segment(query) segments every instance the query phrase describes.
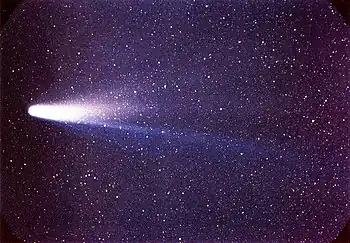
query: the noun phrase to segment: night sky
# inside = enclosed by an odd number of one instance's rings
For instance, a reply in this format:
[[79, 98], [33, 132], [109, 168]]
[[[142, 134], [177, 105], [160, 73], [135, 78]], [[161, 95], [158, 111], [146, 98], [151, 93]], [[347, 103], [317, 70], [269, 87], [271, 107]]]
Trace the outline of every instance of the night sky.
[[[328, 242], [336, 237], [349, 218], [349, 77], [349, 30], [339, 13], [326, 1], [304, 0], [276, 1], [262, 0], [232, 1], [122, 1], [62, 1], [29, 1], [16, 9], [2, 31], [1, 132], [1, 190], [2, 213], [16, 236], [26, 241], [115, 242], [119, 241], [142, 242]], [[40, 119], [27, 113], [30, 106], [40, 104], [59, 106], [73, 103], [85, 108], [91, 104], [100, 107], [94, 118], [79, 122]]]

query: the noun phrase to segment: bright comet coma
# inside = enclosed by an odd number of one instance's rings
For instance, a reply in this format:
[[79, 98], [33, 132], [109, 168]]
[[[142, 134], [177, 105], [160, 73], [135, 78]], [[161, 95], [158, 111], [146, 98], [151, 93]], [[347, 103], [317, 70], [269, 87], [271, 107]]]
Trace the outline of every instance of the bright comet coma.
[[29, 107], [28, 112], [31, 116], [44, 119], [51, 120], [66, 122], [74, 122], [76, 123], [92, 121], [96, 117], [100, 116], [102, 110], [98, 107], [86, 105], [76, 105], [72, 104], [68, 105], [49, 105], [39, 104], [37, 105], [33, 105]]

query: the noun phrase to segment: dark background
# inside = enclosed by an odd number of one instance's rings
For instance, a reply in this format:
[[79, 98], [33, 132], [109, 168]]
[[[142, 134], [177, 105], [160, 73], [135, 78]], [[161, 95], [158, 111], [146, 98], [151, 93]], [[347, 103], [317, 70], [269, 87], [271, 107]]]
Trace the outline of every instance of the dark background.
[[[16, 180], [10, 176], [13, 173], [17, 173], [24, 164], [20, 162], [14, 162], [18, 164], [8, 164], [11, 157], [15, 154], [16, 161], [20, 161], [22, 157], [24, 161], [33, 161], [40, 158], [44, 161], [46, 156], [53, 156], [52, 151], [57, 150], [56, 146], [65, 146], [67, 143], [65, 135], [59, 136], [67, 128], [62, 128], [53, 126], [49, 123], [44, 122], [44, 124], [31, 121], [28, 122], [28, 115], [26, 114], [27, 102], [25, 102], [27, 92], [31, 89], [31, 95], [39, 98], [41, 90], [51, 87], [49, 83], [39, 82], [40, 86], [36, 90], [35, 85], [36, 81], [27, 84], [25, 80], [28, 73], [16, 76], [20, 81], [16, 82], [11, 75], [11, 67], [18, 66], [17, 64], [31, 58], [31, 57], [25, 55], [35, 55], [35, 49], [28, 52], [26, 43], [32, 41], [30, 38], [30, 33], [22, 35], [29, 39], [22, 39], [23, 44], [20, 44], [16, 50], [5, 49], [11, 45], [7, 38], [2, 47], [2, 82], [1, 86], [2, 94], [2, 128], [1, 132], [2, 156], [3, 157], [2, 164], [2, 205], [5, 210], [7, 217], [12, 217], [16, 214], [8, 212], [15, 209], [16, 205], [14, 203], [18, 202], [18, 206], [21, 207], [25, 204], [27, 205], [29, 210], [34, 209], [31, 213], [33, 218], [27, 218], [23, 221], [24, 225], [21, 226], [28, 229], [26, 234], [28, 234], [30, 228], [33, 232], [33, 236], [29, 236], [37, 239], [50, 240], [54, 239], [55, 236], [59, 236], [61, 232], [69, 232], [70, 224], [74, 224], [73, 219], [76, 212], [76, 208], [79, 205], [64, 198], [64, 194], [58, 194], [54, 196], [49, 196], [41, 194], [36, 196], [32, 193], [25, 193], [26, 189], [26, 185], [21, 184], [21, 175], [25, 178], [29, 175], [38, 175], [45, 176], [46, 166], [40, 165], [32, 166], [24, 170], [23, 175], [20, 174], [16, 176]], [[334, 103], [325, 113], [319, 116], [321, 119], [325, 119], [330, 116], [334, 122], [341, 122], [341, 118], [346, 115], [347, 101], [341, 100], [342, 88], [346, 86], [341, 84], [344, 80], [339, 79], [339, 87], [332, 86], [332, 92], [329, 96]], [[332, 142], [330, 145], [320, 146], [312, 150], [305, 148], [310, 156], [310, 158], [317, 156], [321, 156], [321, 153], [330, 154], [338, 148], [346, 145], [345, 141], [347, 141], [347, 128], [337, 123], [335, 127], [339, 130], [333, 132], [338, 134], [331, 138]], [[314, 84], [310, 83], [312, 89], [308, 90], [301, 82], [298, 89], [302, 89], [304, 93], [299, 90], [294, 93], [295, 98], [304, 96], [306, 94], [313, 97], [318, 87], [322, 87], [322, 85], [328, 85], [328, 83], [322, 83], [322, 76], [315, 75]], [[7, 1], [2, 3], [1, 25], [3, 30], [5, 24], [12, 12], [21, 1]], [[51, 211], [51, 215], [46, 219], [42, 219], [43, 224], [35, 222], [35, 215], [46, 215], [35, 211], [44, 208], [35, 206], [40, 200], [45, 200], [45, 205], [51, 205], [55, 208]], [[35, 143], [31, 145], [31, 134], [20, 132], [25, 130], [29, 123], [32, 134], [40, 133], [41, 129], [55, 134], [54, 139], [55, 141], [46, 138], [35, 138]], [[60, 231], [49, 234], [48, 235], [41, 229], [43, 235], [38, 234], [33, 227], [33, 225], [45, 225], [49, 228], [55, 228], [55, 225], [50, 225], [50, 218], [54, 218], [59, 227]], [[343, 16], [344, 22], [349, 23], [349, 17], [348, 12], [344, 10], [346, 3], [341, 1], [332, 1], [333, 4]], [[50, 77], [50, 60], [41, 60], [42, 70], [35, 74], [36, 77], [40, 77], [40, 72], [42, 72], [42, 77], [46, 78]], [[2, 213], [2, 231], [2, 237], [7, 237], [10, 241], [14, 241], [15, 237], [10, 233], [11, 229], [6, 222]], [[167, 174], [160, 178], [152, 178], [145, 176], [143, 179], [142, 183], [146, 185], [158, 184], [164, 183], [163, 178], [169, 178]], [[124, 153], [122, 150], [118, 153], [121, 158], [113, 158], [116, 160], [121, 160], [134, 161], [135, 166], [142, 166], [136, 163], [142, 159], [140, 157], [130, 158], [130, 153]], [[322, 129], [325, 124], [321, 122], [317, 131], [311, 132], [305, 132], [306, 136], [300, 139], [308, 140], [313, 136], [317, 137], [317, 132]], [[219, 240], [221, 236], [224, 238], [225, 227], [222, 231], [214, 232], [205, 239], [213, 239], [212, 236]], [[310, 104], [304, 104], [303, 110], [310, 108], [311, 114], [316, 114], [321, 111]], [[43, 188], [46, 187], [47, 191], [56, 192], [60, 190], [47, 181]], [[178, 175], [196, 175], [199, 179], [198, 170], [194, 169], [190, 172], [178, 172]], [[231, 169], [228, 165], [223, 165], [218, 171], [212, 173], [218, 173], [216, 176], [220, 178], [219, 174]], [[38, 188], [43, 187], [39, 184], [42, 183], [42, 178], [32, 178], [31, 181], [32, 185], [38, 185]], [[223, 128], [216, 124], [211, 129], [225, 134], [227, 127]], [[104, 138], [99, 138], [104, 131], [94, 130], [94, 129], [87, 134], [95, 134], [98, 139], [104, 140]], [[132, 235], [132, 233], [128, 234], [124, 232], [131, 226], [127, 224], [128, 219], [127, 218], [119, 220], [124, 223], [125, 229], [120, 231], [128, 235]], [[157, 166], [153, 167], [142, 168], [152, 174], [154, 170], [158, 170]], [[76, 135], [73, 133], [70, 138], [73, 141], [79, 141], [81, 135]], [[152, 219], [149, 221], [144, 222], [153, 222], [153, 227], [158, 228], [162, 226]], [[21, 24], [20, 22], [12, 26], [19, 25], [18, 29], [12, 31], [19, 31], [26, 32], [27, 30], [20, 28]], [[189, 238], [196, 238], [196, 233], [187, 232]], [[223, 218], [224, 224], [229, 229], [229, 225], [228, 218]], [[304, 141], [299, 141], [297, 146], [303, 150]], [[331, 178], [333, 171], [329, 170], [325, 178]], [[191, 229], [196, 232], [201, 231], [201, 228], [192, 227]], [[67, 204], [63, 206], [64, 211], [60, 211], [63, 207], [54, 205], [61, 205], [65, 200]], [[196, 197], [201, 198], [201, 190], [198, 189]], [[201, 151], [201, 149], [190, 151], [191, 156], [194, 156], [195, 151]], [[243, 226], [242, 229], [238, 229], [239, 234], [242, 234], [245, 228]], [[329, 157], [322, 163], [326, 166], [329, 161]], [[172, 149], [172, 145], [167, 148], [163, 145], [163, 150]], [[132, 218], [142, 217], [134, 214], [130, 214]], [[225, 215], [227, 214], [215, 211], [215, 214], [220, 215]], [[47, 144], [42, 148], [46, 148], [42, 151], [40, 143]], [[135, 173], [135, 168], [130, 167], [130, 172]], [[241, 145], [244, 153], [246, 149], [246, 145]], [[279, 154], [280, 152], [271, 151], [270, 154]], [[332, 200], [328, 200], [328, 206], [331, 207]], [[144, 234], [144, 230], [137, 228], [133, 230], [138, 230]], [[325, 73], [328, 75], [332, 74], [331, 69]], [[341, 233], [344, 240], [346, 230]], [[292, 158], [288, 161], [293, 161], [293, 155], [286, 155]], [[53, 167], [51, 169], [50, 173], [55, 175]], [[343, 178], [346, 178], [346, 171], [343, 171]], [[176, 183], [185, 182], [179, 178]], [[177, 146], [183, 145], [183, 142], [179, 141]], [[168, 171], [174, 170], [174, 168], [170, 169], [172, 165], [166, 165], [170, 168]], [[339, 162], [343, 162], [341, 156], [339, 156]], [[97, 234], [98, 230], [94, 230], [92, 234]], [[152, 240], [152, 236], [146, 236], [146, 238]], [[214, 168], [211, 164], [206, 169]], [[256, 154], [252, 153], [251, 157], [255, 158]], [[73, 172], [72, 173], [77, 175], [81, 172]], [[73, 239], [79, 239], [79, 236], [75, 236]], [[193, 220], [198, 220], [198, 217], [195, 216]], [[337, 94], [339, 94], [339, 100], [336, 99]], [[331, 162], [336, 163], [338, 159], [336, 159]], [[141, 179], [143, 175], [136, 175]], [[217, 181], [213, 179], [213, 184], [217, 183]], [[6, 203], [12, 204], [9, 208]], [[343, 105], [343, 110], [338, 108]], [[108, 204], [103, 206], [108, 209]], [[17, 97], [25, 97], [24, 99], [20, 99]], [[142, 227], [142, 221], [138, 227]], [[15, 229], [19, 232], [24, 230]], [[186, 168], [181, 166], [180, 170]], [[97, 195], [97, 197], [91, 200], [99, 199]], [[14, 222], [11, 218], [7, 220]], [[173, 226], [169, 225], [169, 226], [165, 228], [170, 228]], [[293, 226], [287, 228], [292, 230]], [[314, 228], [323, 227], [320, 225]], [[140, 232], [139, 239], [142, 239]], [[311, 70], [305, 70], [305, 72], [309, 72]], [[96, 141], [94, 137], [91, 141]], [[155, 145], [151, 143], [151, 148]], [[72, 157], [72, 162], [76, 159]], [[209, 181], [207, 185], [212, 185]], [[150, 194], [153, 189], [149, 189]], [[104, 223], [108, 226], [108, 221]], [[173, 218], [178, 220], [180, 219], [175, 217]], [[201, 183], [206, 183], [202, 181], [200, 178]], [[225, 206], [220, 209], [224, 210]], [[45, 40], [45, 38], [41, 38], [41, 40]], [[188, 166], [192, 166], [190, 162]], [[279, 173], [277, 169], [275, 173]], [[230, 177], [230, 173], [228, 173], [228, 177]], [[133, 184], [130, 186], [134, 186], [137, 184]], [[130, 189], [130, 191], [135, 190], [136, 189]], [[132, 198], [131, 194], [128, 198]], [[283, 225], [283, 221], [279, 223]], [[258, 230], [258, 226], [254, 229]], [[316, 138], [314, 143], [317, 143]], [[177, 172], [180, 169], [176, 168]], [[31, 191], [36, 189], [31, 188]], [[205, 228], [205, 226], [201, 225], [200, 226]], [[327, 30], [323, 32], [326, 34]], [[224, 178], [218, 180], [222, 181]], [[290, 120], [289, 123], [294, 121]], [[322, 47], [320, 50], [324, 50]], [[69, 171], [71, 168], [67, 168]], [[76, 168], [78, 171], [80, 168]], [[293, 235], [293, 233], [287, 235]], [[8, 237], [14, 237], [12, 239]], [[21, 21], [26, 21], [25, 19]], [[209, 174], [209, 172], [204, 172]], [[340, 194], [335, 194], [335, 196]], [[140, 205], [136, 203], [135, 205]], [[123, 207], [123, 205], [118, 206]]]

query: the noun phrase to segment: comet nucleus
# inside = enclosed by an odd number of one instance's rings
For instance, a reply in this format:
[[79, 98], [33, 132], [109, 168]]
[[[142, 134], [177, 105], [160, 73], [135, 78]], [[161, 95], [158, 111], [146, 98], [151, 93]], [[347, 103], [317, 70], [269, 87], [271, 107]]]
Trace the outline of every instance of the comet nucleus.
[[67, 122], [78, 122], [76, 123], [83, 122], [89, 120], [99, 114], [99, 110], [97, 107], [82, 105], [44, 105], [41, 104], [37, 105], [29, 106], [28, 113], [32, 116], [44, 119], [51, 120]]

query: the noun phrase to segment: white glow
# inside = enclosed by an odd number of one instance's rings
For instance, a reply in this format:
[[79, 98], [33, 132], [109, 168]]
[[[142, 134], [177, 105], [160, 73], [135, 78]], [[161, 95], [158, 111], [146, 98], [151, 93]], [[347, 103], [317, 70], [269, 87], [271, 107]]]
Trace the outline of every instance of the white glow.
[[95, 107], [79, 105], [34, 105], [29, 107], [28, 112], [31, 116], [51, 120], [70, 122], [80, 122], [91, 116], [96, 115], [98, 110]]

